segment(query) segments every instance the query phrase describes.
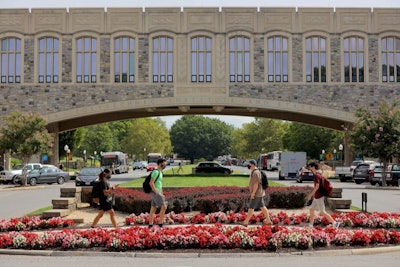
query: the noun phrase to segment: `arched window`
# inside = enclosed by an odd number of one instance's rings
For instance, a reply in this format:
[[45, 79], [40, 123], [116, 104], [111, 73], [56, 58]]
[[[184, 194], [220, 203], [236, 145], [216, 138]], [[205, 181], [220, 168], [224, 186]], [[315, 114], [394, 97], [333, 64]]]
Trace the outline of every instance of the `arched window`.
[[268, 82], [288, 82], [288, 74], [289, 70], [288, 63], [289, 65], [288, 50], [288, 39], [284, 37], [280, 36], [269, 37], [267, 42], [268, 68]]
[[97, 65], [97, 42], [96, 38], [88, 37], [83, 37], [76, 40], [76, 83], [96, 83], [97, 81], [96, 71]]
[[21, 41], [19, 38], [11, 37], [9, 38], [5, 38], [1, 40], [1, 49], [0, 53], [1, 61], [0, 69], [1, 77], [1, 83], [21, 83]]
[[229, 60], [230, 82], [250, 82], [250, 39], [244, 36], [236, 36], [229, 39]]
[[364, 39], [357, 37], [350, 37], [344, 39], [344, 78], [345, 82], [364, 82], [364, 72], [365, 68], [364, 63]]
[[131, 83], [135, 82], [135, 39], [129, 37], [123, 36], [125, 37], [119, 37], [114, 39], [114, 82], [119, 83]]
[[204, 36], [199, 36], [191, 39], [191, 82], [212, 82], [212, 45], [211, 38]]
[[313, 36], [306, 39], [306, 82], [326, 82], [326, 66], [327, 62], [326, 51], [326, 39], [322, 37], [317, 36]]
[[163, 83], [168, 82], [168, 83], [173, 82], [173, 39], [169, 37], [165, 36], [161, 36], [159, 37], [153, 38], [153, 82], [159, 82]]
[[387, 37], [381, 39], [382, 57], [382, 82], [400, 82], [400, 38], [391, 36]]
[[59, 41], [57, 38], [49, 37], [45, 37], [40, 39], [39, 38], [38, 49], [38, 83], [59, 83]]

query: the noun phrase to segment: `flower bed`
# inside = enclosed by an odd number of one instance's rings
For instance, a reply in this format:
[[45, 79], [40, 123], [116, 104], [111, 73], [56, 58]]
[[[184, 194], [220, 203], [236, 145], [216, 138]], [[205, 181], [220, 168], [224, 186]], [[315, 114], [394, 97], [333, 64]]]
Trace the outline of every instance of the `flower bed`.
[[40, 218], [39, 216], [34, 216], [30, 217], [26, 216], [21, 218], [13, 218], [8, 221], [4, 220], [0, 220], [0, 232], [16, 231], [31, 230], [49, 229], [56, 228], [60, 228], [72, 226], [75, 222], [72, 220], [67, 220], [60, 217], [56, 217], [45, 220]]
[[152, 228], [136, 226], [125, 229], [104, 229], [100, 228], [87, 230], [66, 229], [41, 233], [25, 232], [10, 232], [0, 234], [0, 248], [29, 249], [58, 249], [97, 248], [101, 250], [117, 251], [159, 249], [233, 249], [237, 248], [242, 249], [276, 251], [280, 249], [293, 248], [302, 250], [319, 247], [340, 246], [364, 246], [382, 244], [382, 245], [399, 244], [400, 240], [400, 233], [394, 230], [380, 229], [373, 230], [369, 229], [339, 229], [329, 226], [325, 228], [308, 228], [280, 226], [276, 225], [272, 227], [268, 226], [257, 227], [225, 226], [220, 224], [212, 225], [195, 225], [159, 228], [157, 225]]

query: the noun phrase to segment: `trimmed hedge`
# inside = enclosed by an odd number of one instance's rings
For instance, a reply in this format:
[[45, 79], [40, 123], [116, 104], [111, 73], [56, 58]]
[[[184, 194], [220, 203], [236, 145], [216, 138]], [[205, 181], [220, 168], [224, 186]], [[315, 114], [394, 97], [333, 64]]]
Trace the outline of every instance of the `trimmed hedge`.
[[[169, 188], [164, 188], [164, 193], [168, 202], [168, 211], [173, 211], [177, 213], [193, 211], [199, 211], [202, 213], [208, 213], [220, 211], [226, 212], [231, 211], [237, 212], [241, 210], [246, 210], [250, 199], [249, 195], [249, 191], [247, 187], [212, 186], [208, 187]], [[304, 187], [293, 186], [289, 187], [269, 187], [266, 191], [265, 201], [268, 208], [289, 209], [301, 208], [305, 206], [307, 194], [313, 189], [310, 187]], [[142, 189], [124, 188], [118, 188], [114, 190], [115, 200], [115, 209], [124, 212], [137, 214], [149, 212], [151, 203], [151, 195], [144, 193]], [[91, 187], [84, 187], [82, 190], [82, 202], [91, 202], [90, 195]]]

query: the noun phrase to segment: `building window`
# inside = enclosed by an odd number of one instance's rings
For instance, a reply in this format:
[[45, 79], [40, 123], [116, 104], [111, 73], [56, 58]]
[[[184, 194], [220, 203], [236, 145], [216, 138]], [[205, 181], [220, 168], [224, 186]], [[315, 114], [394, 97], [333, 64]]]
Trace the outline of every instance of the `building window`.
[[0, 53], [1, 59], [0, 71], [1, 75], [1, 83], [21, 83], [21, 40], [17, 38], [9, 37], [11, 38], [5, 38], [1, 40], [1, 49]]
[[306, 39], [306, 82], [326, 82], [326, 39], [322, 37], [315, 36]]
[[119, 83], [131, 83], [135, 82], [135, 39], [128, 37], [120, 37], [114, 39], [114, 82]]
[[364, 82], [364, 39], [357, 37], [350, 37], [344, 39], [344, 76], [345, 82]]
[[97, 61], [97, 40], [94, 38], [88, 37], [84, 37], [76, 40], [76, 83], [96, 83], [97, 81], [96, 73]]
[[59, 83], [59, 39], [50, 37], [46, 37], [39, 39], [39, 43], [38, 48], [39, 48], [38, 59], [38, 83]]
[[211, 38], [201, 36], [197, 37], [191, 38], [191, 82], [212, 82], [212, 47]]
[[386, 37], [381, 40], [382, 54], [382, 82], [400, 82], [400, 38], [394, 37]]
[[268, 57], [268, 82], [288, 82], [288, 73], [289, 69], [288, 64], [289, 64], [288, 51], [288, 39], [284, 37], [279, 36], [275, 36], [268, 39], [267, 45]]
[[246, 37], [242, 36], [237, 36], [229, 39], [229, 60], [230, 82], [250, 82], [250, 39]]
[[165, 83], [165, 82], [172, 83], [173, 81], [173, 39], [165, 36], [161, 36], [153, 39], [153, 82], [158, 83], [158, 82]]

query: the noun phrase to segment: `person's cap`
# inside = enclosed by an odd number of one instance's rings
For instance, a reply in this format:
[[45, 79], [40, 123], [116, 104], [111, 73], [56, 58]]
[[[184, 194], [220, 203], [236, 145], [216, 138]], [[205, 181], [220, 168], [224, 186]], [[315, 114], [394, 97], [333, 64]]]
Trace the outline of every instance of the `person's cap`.
[[248, 163], [252, 163], [251, 164], [256, 166], [257, 164], [256, 160], [252, 159], [248, 161], [250, 162]]

